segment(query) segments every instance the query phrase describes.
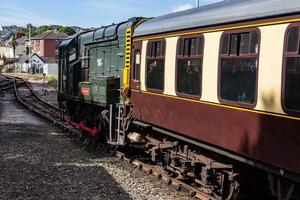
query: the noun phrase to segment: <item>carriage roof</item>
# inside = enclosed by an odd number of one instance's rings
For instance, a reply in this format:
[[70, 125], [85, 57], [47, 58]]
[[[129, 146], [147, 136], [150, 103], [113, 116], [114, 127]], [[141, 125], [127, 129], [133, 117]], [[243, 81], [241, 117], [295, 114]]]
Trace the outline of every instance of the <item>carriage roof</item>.
[[145, 22], [136, 28], [134, 36], [136, 37], [182, 30], [217, 25], [260, 19], [269, 18], [279, 16], [283, 16], [300, 13], [300, 0], [224, 0], [224, 1], [204, 6], [175, 13], [165, 15], [153, 18]]

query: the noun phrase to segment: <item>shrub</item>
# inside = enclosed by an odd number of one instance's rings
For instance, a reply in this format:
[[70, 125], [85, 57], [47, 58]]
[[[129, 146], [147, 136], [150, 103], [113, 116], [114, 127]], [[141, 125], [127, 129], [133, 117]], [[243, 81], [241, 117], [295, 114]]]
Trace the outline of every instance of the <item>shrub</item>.
[[50, 76], [46, 78], [48, 80], [48, 84], [49, 86], [54, 88], [57, 89], [58, 85], [58, 80], [57, 76]]

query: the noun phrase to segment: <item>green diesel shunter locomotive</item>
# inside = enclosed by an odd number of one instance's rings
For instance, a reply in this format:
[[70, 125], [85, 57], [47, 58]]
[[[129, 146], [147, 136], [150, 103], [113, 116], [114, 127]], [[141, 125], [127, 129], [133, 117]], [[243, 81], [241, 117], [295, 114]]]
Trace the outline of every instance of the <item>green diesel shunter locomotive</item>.
[[[59, 90], [58, 99], [60, 106], [66, 110], [70, 117], [67, 122], [80, 129], [89, 136], [93, 136], [93, 138], [98, 138], [101, 131], [101, 136], [105, 136], [108, 142], [112, 144], [121, 145], [125, 143], [125, 134], [131, 110], [125, 105], [129, 82], [131, 47], [131, 38], [135, 27], [144, 20], [141, 18], [132, 18], [125, 22], [102, 27], [92, 31], [81, 33], [63, 42], [59, 47]], [[123, 120], [122, 116], [127, 116]]]

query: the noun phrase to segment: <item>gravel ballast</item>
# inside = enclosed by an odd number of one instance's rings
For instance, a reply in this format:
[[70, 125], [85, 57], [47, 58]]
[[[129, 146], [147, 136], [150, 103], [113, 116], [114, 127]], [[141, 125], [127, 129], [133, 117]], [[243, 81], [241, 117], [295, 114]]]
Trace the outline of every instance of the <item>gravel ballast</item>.
[[71, 137], [29, 113], [15, 101], [13, 95], [7, 94], [5, 98], [0, 98], [0, 199], [101, 199], [124, 200], [128, 199], [145, 200], [187, 199], [185, 192], [178, 192], [154, 177], [134, 168], [133, 166], [107, 154], [102, 149], [95, 150], [75, 138]]

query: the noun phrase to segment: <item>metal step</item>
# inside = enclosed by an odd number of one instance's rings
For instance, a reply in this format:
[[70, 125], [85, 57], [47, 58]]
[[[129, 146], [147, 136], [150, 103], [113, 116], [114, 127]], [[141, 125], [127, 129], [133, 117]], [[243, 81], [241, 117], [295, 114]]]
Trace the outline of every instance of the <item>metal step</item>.
[[133, 121], [132, 124], [133, 124], [146, 129], [149, 130], [147, 129], [152, 129], [152, 126], [148, 124], [138, 121]]

